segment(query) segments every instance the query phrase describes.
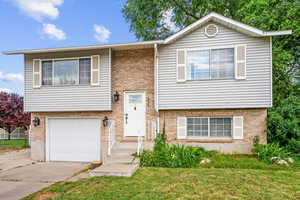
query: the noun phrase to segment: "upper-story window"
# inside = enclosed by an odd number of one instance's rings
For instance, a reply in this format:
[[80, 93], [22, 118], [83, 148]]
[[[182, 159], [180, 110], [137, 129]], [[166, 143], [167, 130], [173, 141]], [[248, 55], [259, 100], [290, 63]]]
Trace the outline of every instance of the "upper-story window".
[[196, 80], [211, 79], [234, 78], [234, 48], [222, 48], [224, 49], [219, 49], [197, 50], [187, 50], [187, 80]]
[[42, 61], [42, 85], [85, 85], [90, 84], [91, 74], [91, 58], [80, 58], [78, 59], [55, 60], [46, 60]]

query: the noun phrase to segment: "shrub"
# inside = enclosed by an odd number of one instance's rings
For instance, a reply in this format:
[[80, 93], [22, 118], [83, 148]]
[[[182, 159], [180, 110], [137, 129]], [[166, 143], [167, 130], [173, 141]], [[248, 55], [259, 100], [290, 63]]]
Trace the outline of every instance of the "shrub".
[[300, 153], [300, 97], [296, 96], [290, 96], [285, 99], [278, 102], [276, 106], [268, 110], [268, 119], [267, 117], [268, 129], [267, 134], [268, 138], [268, 142], [274, 143], [279, 143], [280, 146], [293, 153]]
[[181, 145], [169, 144], [166, 143], [166, 137], [164, 133], [158, 133], [155, 140], [154, 151], [144, 151], [140, 156], [140, 162], [141, 166], [163, 167], [176, 168], [187, 168], [196, 166], [202, 158], [211, 156], [215, 153], [209, 151], [205, 151], [202, 147], [194, 147]]
[[254, 147], [253, 152], [257, 155], [258, 159], [259, 159], [268, 163], [271, 163], [275, 161], [271, 159], [275, 157], [285, 160], [287, 160], [287, 157], [288, 159], [290, 153], [286, 152], [283, 148], [282, 149], [278, 143], [270, 143], [265, 145], [263, 144], [259, 144], [259, 140], [257, 136], [254, 140]]
[[155, 142], [154, 151], [158, 151], [163, 150], [166, 146], [167, 142], [166, 144], [166, 137], [165, 133], [157, 133], [157, 135], [154, 141]]
[[300, 154], [300, 140], [297, 141], [296, 139], [293, 139], [289, 140], [289, 141], [285, 148], [287, 151], [292, 152], [296, 154]]

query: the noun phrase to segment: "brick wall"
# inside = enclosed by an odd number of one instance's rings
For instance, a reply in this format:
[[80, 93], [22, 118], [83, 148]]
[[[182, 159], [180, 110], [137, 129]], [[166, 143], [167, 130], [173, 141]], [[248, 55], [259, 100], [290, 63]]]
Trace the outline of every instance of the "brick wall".
[[151, 130], [150, 121], [154, 119], [157, 115], [154, 106], [154, 49], [143, 49], [141, 50], [131, 50], [117, 51], [113, 52], [112, 57], [112, 86], [113, 94], [116, 90], [120, 93], [120, 100], [113, 104], [113, 109], [112, 118], [116, 119], [117, 140], [123, 140], [130, 139], [123, 136], [124, 128], [124, 91], [136, 91], [138, 90], [147, 92], [146, 93], [146, 138], [149, 139], [151, 138]]
[[[266, 143], [266, 119], [267, 113], [266, 109], [226, 109], [222, 110], [177, 110], [171, 111], [171, 110], [159, 112], [160, 120], [160, 130], [162, 131], [163, 127], [165, 127], [165, 133], [166, 131], [168, 141], [172, 142], [176, 141], [182, 143], [206, 143], [205, 147], [210, 144], [217, 147], [216, 151], [217, 150], [233, 153], [233, 152], [242, 153], [251, 153], [251, 145], [255, 136], [259, 136], [261, 143]], [[176, 138], [177, 130], [176, 132], [177, 124], [177, 117], [181, 116], [190, 117], [194, 117], [231, 116], [244, 116], [244, 139], [240, 140], [226, 139], [193, 139], [177, 140]], [[220, 149], [221, 147], [226, 148], [226, 143], [229, 148], [230, 145], [230, 151], [225, 149]], [[244, 145], [246, 149], [238, 149], [240, 148], [244, 148], [243, 145]], [[216, 145], [219, 143], [221, 145]], [[233, 146], [236, 145], [236, 148]]]

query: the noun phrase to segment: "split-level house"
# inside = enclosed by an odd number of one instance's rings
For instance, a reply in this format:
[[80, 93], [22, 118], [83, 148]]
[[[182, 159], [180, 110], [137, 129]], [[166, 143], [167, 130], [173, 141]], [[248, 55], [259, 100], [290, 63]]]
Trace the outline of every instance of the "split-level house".
[[[25, 81], [24, 104], [26, 112], [31, 112], [31, 156], [33, 160], [50, 161], [109, 161], [120, 144], [133, 144], [137, 147], [150, 147], [157, 132], [164, 131], [169, 142], [203, 147], [227, 153], [250, 153], [254, 137], [258, 136], [261, 143], [266, 143], [266, 124], [267, 108], [272, 107], [272, 36], [292, 34], [290, 30], [266, 32], [215, 13], [211, 13], [164, 40], [120, 44], [10, 51], [4, 54], [24, 54], [24, 69]], [[131, 151], [141, 150], [137, 148]]]

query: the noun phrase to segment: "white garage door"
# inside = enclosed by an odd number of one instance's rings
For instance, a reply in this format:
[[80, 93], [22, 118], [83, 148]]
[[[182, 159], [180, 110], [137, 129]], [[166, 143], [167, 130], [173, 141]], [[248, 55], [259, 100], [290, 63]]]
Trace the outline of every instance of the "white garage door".
[[49, 161], [74, 161], [83, 162], [100, 161], [100, 119], [85, 119], [53, 118], [48, 120], [47, 141], [47, 152]]

